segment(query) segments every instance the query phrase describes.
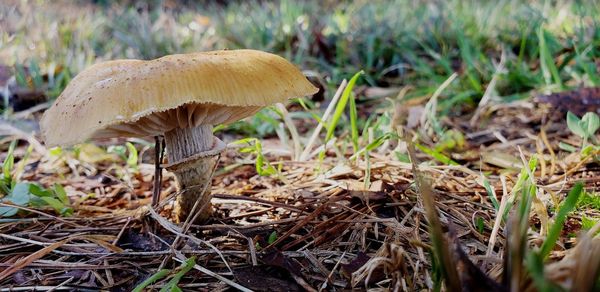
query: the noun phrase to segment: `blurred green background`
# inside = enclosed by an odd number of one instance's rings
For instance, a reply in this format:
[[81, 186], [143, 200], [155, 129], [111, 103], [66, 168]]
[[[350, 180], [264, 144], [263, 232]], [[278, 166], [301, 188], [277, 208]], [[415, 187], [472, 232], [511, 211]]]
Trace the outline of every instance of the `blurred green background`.
[[[366, 73], [358, 83], [370, 87], [411, 88], [406, 98], [430, 95], [454, 72], [458, 72], [458, 79], [442, 93], [440, 104], [441, 113], [463, 113], [473, 108], [482, 96], [495, 72], [499, 75], [495, 90], [500, 98], [507, 101], [530, 97], [533, 92], [548, 92], [577, 87], [599, 85], [600, 47], [600, 6], [593, 1], [438, 1], [385, 0], [379, 1], [120, 1], [20, 1], [6, 0], [0, 3], [0, 63], [14, 69], [29, 86], [41, 86], [44, 81], [38, 74], [50, 81], [44, 89], [51, 98], [59, 94], [71, 77], [94, 62], [120, 58], [150, 59], [168, 54], [219, 49], [253, 48], [280, 54], [304, 69], [305, 73], [328, 90], [324, 97], [329, 98], [342, 80], [361, 70]], [[379, 97], [358, 94], [359, 103], [370, 102]], [[313, 98], [319, 102], [323, 95]]]

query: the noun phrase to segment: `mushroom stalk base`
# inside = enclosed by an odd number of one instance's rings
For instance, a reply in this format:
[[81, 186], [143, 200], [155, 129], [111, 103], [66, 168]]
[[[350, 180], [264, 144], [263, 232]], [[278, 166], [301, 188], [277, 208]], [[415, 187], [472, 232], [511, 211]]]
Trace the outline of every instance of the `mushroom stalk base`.
[[191, 212], [197, 201], [199, 203], [194, 213], [199, 213], [195, 222], [202, 222], [209, 218], [212, 212], [212, 207], [210, 203], [211, 195], [210, 193], [212, 176], [220, 153], [224, 150], [225, 144], [220, 140], [212, 135], [212, 126], [208, 125], [203, 125], [198, 127], [181, 129], [175, 129], [165, 133], [165, 140], [168, 152], [169, 163], [165, 168], [175, 174], [180, 188], [180, 194], [177, 196], [175, 210], [176, 217], [179, 222], [184, 222], [188, 216], [195, 216]]

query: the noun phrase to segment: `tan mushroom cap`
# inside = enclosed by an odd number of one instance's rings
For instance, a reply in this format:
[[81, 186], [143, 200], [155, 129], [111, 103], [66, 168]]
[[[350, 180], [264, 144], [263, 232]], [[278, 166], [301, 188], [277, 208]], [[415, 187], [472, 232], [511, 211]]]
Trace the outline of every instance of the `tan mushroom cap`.
[[252, 50], [225, 50], [219, 51], [172, 55], [149, 61], [135, 60], [116, 60], [96, 64], [83, 71], [72, 80], [50, 109], [45, 112], [41, 122], [41, 131], [47, 145], [51, 146], [76, 144], [92, 138], [128, 137], [142, 137], [160, 135], [177, 127], [185, 128], [208, 124], [230, 123], [254, 114], [262, 107], [292, 98], [314, 94], [317, 90], [294, 65], [274, 54]]

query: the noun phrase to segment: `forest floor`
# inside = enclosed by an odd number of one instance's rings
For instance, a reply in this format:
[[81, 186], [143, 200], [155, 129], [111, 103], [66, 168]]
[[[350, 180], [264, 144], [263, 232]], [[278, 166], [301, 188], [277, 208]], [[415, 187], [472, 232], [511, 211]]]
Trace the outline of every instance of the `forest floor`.
[[[0, 128], [0, 161], [4, 161], [0, 190], [0, 291], [27, 291], [31, 290], [130, 291], [136, 289], [177, 290], [334, 291], [354, 289], [433, 290], [509, 291], [553, 291], [559, 287], [571, 292], [598, 289], [600, 265], [600, 194], [600, 146], [597, 133], [600, 93], [598, 15], [571, 3], [552, 7], [535, 4], [512, 6], [510, 16], [489, 15], [492, 28], [479, 20], [485, 13], [451, 1], [447, 15], [432, 6], [411, 13], [387, 14], [385, 7], [408, 5], [405, 1], [388, 1], [383, 4], [342, 4], [327, 1], [322, 22], [307, 20], [318, 4], [269, 3], [205, 5], [179, 11], [172, 0], [156, 7], [132, 7], [91, 3], [74, 7], [58, 0], [59, 5], [12, 1], [0, 5], [2, 32], [0, 80], [5, 100]], [[115, 139], [64, 148], [46, 148], [37, 133], [39, 118], [75, 74], [93, 62], [116, 58], [151, 58], [175, 52], [242, 47], [275, 51], [299, 65], [321, 91], [315, 96], [294, 100], [283, 109], [270, 106], [249, 120], [218, 128], [215, 134], [230, 145], [220, 158], [212, 186], [214, 215], [203, 225], [174, 224], [173, 202], [178, 190], [173, 175], [163, 169], [160, 206], [150, 209], [154, 170], [154, 144], [144, 139]], [[535, 14], [528, 28], [515, 26], [502, 17], [513, 17], [519, 23]], [[581, 22], [549, 21], [564, 14], [576, 15]], [[420, 18], [431, 20], [431, 29], [418, 30]], [[270, 29], [250, 28], [252, 22], [273, 24]], [[481, 4], [481, 11], [508, 8]], [[399, 25], [416, 36], [407, 41]], [[314, 140], [310, 139], [320, 122], [324, 127]], [[371, 23], [358, 23], [359, 19], [376, 19]], [[340, 112], [339, 120], [325, 113]], [[251, 18], [238, 16], [243, 9]]]

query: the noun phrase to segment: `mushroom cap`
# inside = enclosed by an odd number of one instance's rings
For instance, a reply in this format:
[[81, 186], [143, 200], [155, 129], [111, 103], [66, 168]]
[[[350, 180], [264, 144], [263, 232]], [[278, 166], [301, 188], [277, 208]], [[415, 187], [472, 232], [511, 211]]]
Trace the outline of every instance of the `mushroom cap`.
[[68, 85], [55, 102], [44, 114], [40, 124], [42, 134], [47, 145], [51, 146], [76, 144], [89, 139], [119, 137], [143, 137], [160, 135], [177, 127], [184, 128], [210, 124], [230, 123], [254, 114], [263, 107], [292, 98], [314, 94], [317, 90], [294, 65], [274, 54], [253, 50], [224, 50], [218, 51], [171, 55], [148, 61], [138, 60], [116, 60], [96, 64], [79, 73]]

